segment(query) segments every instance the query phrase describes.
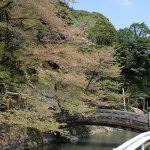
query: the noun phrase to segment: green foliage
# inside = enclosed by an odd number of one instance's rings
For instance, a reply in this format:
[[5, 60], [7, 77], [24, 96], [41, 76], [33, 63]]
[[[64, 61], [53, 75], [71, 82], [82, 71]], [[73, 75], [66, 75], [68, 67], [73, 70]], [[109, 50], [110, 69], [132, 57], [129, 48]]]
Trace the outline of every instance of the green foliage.
[[34, 140], [36, 138], [40, 138], [38, 137], [42, 134], [41, 133], [37, 128], [32, 127], [28, 127], [27, 130], [27, 134], [31, 140]]
[[[150, 63], [149, 58], [150, 60], [150, 50], [149, 52], [150, 46], [150, 40], [149, 35], [148, 37], [149, 32], [145, 33], [145, 31], [149, 31], [148, 30], [146, 25], [142, 23], [143, 24], [135, 24], [131, 25], [129, 29], [126, 28], [121, 30], [118, 32], [119, 36], [119, 40], [120, 44], [117, 49], [117, 58], [122, 67], [122, 72], [125, 76], [129, 78], [134, 78], [136, 81], [136, 78], [139, 78], [140, 81], [140, 77], [145, 78], [147, 78], [150, 74], [150, 68], [149, 70]], [[134, 26], [134, 30], [133, 28]]]
[[[150, 73], [150, 30], [146, 24], [142, 23], [134, 23], [128, 28], [122, 29], [118, 31], [118, 36], [119, 44], [117, 48], [116, 54], [118, 62], [119, 62], [121, 67], [122, 67], [122, 73], [125, 77], [126, 78], [125, 83], [128, 88], [133, 92], [131, 93], [134, 98], [139, 100], [141, 96], [137, 96], [136, 92], [138, 91], [138, 95], [142, 95], [143, 99], [149, 95], [150, 85], [150, 79], [149, 81]], [[132, 90], [130, 89], [135, 89], [136, 86], [136, 90]], [[146, 94], [141, 94], [144, 93]]]
[[58, 4], [56, 6], [57, 11], [56, 12], [57, 15], [64, 20], [65, 20], [65, 22], [69, 23], [67, 24], [72, 24], [72, 16], [73, 18], [71, 10], [67, 4], [63, 2], [59, 1], [58, 0]]
[[20, 65], [16, 64], [16, 63], [15, 61], [11, 61], [11, 60], [7, 62], [2, 62], [0, 65], [0, 80], [4, 82], [4, 83], [15, 82], [26, 82], [26, 78], [23, 70], [22, 70]]
[[89, 33], [89, 38], [97, 45], [112, 45], [116, 40], [116, 31], [114, 27], [110, 24], [103, 24], [97, 23], [96, 25], [89, 30], [88, 35]]
[[72, 17], [73, 21], [73, 25], [82, 29], [86, 31], [87, 31], [91, 28], [95, 26], [97, 22], [101, 23], [102, 24], [111, 24], [107, 18], [101, 14], [99, 13], [94, 12], [80, 11], [76, 10], [72, 10], [73, 18]]
[[7, 80], [11, 79], [11, 76], [9, 71], [0, 71], [0, 79]]
[[0, 42], [0, 50], [3, 50], [5, 47], [5, 43], [4, 42]]
[[90, 38], [95, 44], [100, 45], [112, 45], [116, 40], [116, 31], [114, 27], [109, 21], [108, 19], [101, 14], [100, 13], [92, 12], [80, 11], [72, 10], [73, 16], [73, 26], [79, 27], [81, 31], [84, 31], [88, 33], [89, 40]]
[[145, 38], [149, 36], [150, 36], [150, 30], [148, 26], [144, 23], [134, 23], [130, 26], [129, 30], [132, 31], [132, 32], [134, 36], [134, 37], [139, 38]]
[[80, 52], [84, 53], [88, 53], [92, 52], [92, 49], [87, 47], [81, 47], [77, 50]]
[[2, 93], [0, 93], [0, 113], [2, 110], [2, 112], [6, 111], [6, 106], [7, 108], [6, 103], [6, 95]]
[[109, 79], [105, 79], [107, 80], [99, 80], [99, 82], [102, 88], [103, 87], [108, 86], [113, 82]]

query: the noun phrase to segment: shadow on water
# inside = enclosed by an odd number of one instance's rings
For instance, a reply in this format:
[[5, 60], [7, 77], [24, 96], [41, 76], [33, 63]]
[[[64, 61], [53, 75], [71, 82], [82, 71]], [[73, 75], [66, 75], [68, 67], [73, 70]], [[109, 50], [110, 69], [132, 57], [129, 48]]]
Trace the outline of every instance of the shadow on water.
[[133, 137], [137, 135], [137, 133], [129, 131], [125, 131], [121, 130], [122, 131], [115, 131], [111, 133], [108, 132], [100, 133], [96, 135], [91, 136], [87, 138], [80, 139], [80, 141], [78, 143], [74, 144], [51, 144], [47, 146], [37, 148], [31, 150], [112, 150], [112, 149], [117, 147], [121, 144]]

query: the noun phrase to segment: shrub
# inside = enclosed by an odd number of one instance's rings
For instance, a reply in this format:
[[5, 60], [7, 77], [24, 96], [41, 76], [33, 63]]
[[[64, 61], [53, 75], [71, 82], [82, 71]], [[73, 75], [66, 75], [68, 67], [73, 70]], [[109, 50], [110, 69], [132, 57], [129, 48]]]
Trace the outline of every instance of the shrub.
[[113, 44], [116, 40], [116, 32], [115, 28], [111, 25], [110, 24], [106, 25], [96, 24], [95, 26], [91, 28], [88, 32], [88, 37], [97, 45], [113, 45]]
[[27, 134], [29, 137], [29, 138], [33, 140], [34, 139], [40, 136], [41, 132], [36, 128], [32, 127], [28, 127], [27, 130]]

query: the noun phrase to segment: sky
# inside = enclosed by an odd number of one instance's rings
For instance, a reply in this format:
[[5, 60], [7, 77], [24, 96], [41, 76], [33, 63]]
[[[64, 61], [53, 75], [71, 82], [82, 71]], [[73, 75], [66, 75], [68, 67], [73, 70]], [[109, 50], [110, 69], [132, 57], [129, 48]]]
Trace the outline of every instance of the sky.
[[128, 27], [133, 23], [140, 22], [138, 23], [145, 22], [150, 28], [150, 0], [77, 0], [77, 3], [71, 4], [69, 5], [75, 9], [80, 10], [86, 10], [92, 12], [99, 12], [101, 13], [109, 19], [117, 29]]

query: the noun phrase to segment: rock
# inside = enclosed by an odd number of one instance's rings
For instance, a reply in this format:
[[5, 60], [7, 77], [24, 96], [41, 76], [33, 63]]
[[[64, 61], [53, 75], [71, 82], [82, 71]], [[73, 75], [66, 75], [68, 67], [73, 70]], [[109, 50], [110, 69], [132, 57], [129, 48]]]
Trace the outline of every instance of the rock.
[[0, 141], [1, 145], [0, 146], [0, 150], [11, 150], [11, 149], [15, 150], [13, 149], [18, 150], [23, 150], [24, 148], [24, 142], [27, 137], [26, 130], [26, 129], [21, 126], [16, 125], [12, 125], [2, 124], [0, 126]]
[[56, 111], [57, 113], [61, 112], [59, 105], [55, 97], [45, 96], [45, 101], [48, 107], [48, 109], [50, 109]]
[[43, 133], [43, 144], [45, 144], [52, 143], [54, 141], [55, 137], [53, 133], [45, 132], [47, 133]]
[[24, 145], [25, 148], [28, 149], [32, 147], [34, 147], [33, 144], [33, 142], [29, 140], [27, 140]]
[[37, 74], [37, 70], [34, 68], [27, 68], [27, 73], [30, 75]]
[[77, 143], [79, 139], [79, 138], [74, 136], [70, 136], [69, 139], [71, 143]]
[[43, 63], [43, 67], [49, 70], [54, 69], [52, 70], [56, 70], [60, 69], [60, 66], [56, 63], [50, 60], [48, 61], [44, 61]]

